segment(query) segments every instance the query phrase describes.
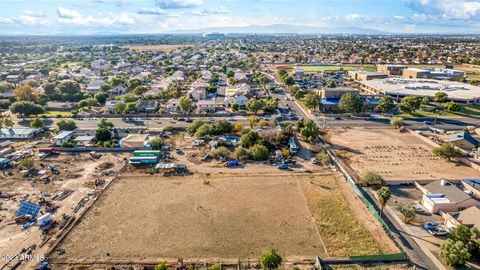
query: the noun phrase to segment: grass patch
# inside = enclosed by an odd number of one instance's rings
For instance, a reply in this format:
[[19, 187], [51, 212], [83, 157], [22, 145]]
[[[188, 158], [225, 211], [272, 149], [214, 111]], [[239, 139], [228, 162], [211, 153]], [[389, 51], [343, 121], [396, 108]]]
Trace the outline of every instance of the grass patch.
[[350, 208], [350, 206], [337, 182], [337, 180], [331, 177], [322, 177], [303, 182], [303, 190], [311, 212], [314, 218], [321, 236], [326, 246], [329, 256], [334, 257], [345, 257], [359, 255], [382, 254], [384, 253], [381, 246], [370, 233], [358, 220]]
[[462, 110], [458, 112], [449, 112], [445, 110], [439, 111], [436, 115], [433, 111], [417, 110], [415, 112], [409, 113], [404, 113], [398, 114], [398, 116], [408, 118], [435, 118], [433, 117], [442, 118], [450, 118], [467, 117], [480, 118], [480, 106], [478, 105], [465, 105], [467, 106], [462, 106]]
[[[318, 72], [328, 70], [332, 70], [336, 71], [341, 70], [354, 71], [360, 68], [362, 68], [362, 66], [294, 66], [291, 68], [295, 69], [299, 69], [298, 68], [304, 69], [305, 72]], [[376, 71], [376, 68], [371, 66], [363, 66], [363, 70], [368, 71]]]
[[46, 113], [39, 115], [40, 117], [51, 118], [57, 118], [61, 117], [66, 118], [70, 118], [72, 117], [72, 113], [68, 111], [47, 111]]

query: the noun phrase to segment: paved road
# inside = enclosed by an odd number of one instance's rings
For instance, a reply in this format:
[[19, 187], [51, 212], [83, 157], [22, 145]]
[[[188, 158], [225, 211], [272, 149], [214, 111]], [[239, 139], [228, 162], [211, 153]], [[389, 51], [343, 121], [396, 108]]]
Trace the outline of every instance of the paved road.
[[[172, 118], [139, 118], [133, 117], [129, 120], [120, 118], [107, 118], [107, 120], [113, 123], [116, 128], [125, 129], [132, 129], [130, 130], [139, 129], [148, 129], [154, 131], [159, 131], [166, 126], [182, 127], [186, 127], [191, 124], [184, 121], [179, 121]], [[82, 120], [76, 119], [72, 119], [80, 130], [95, 130], [101, 118], [83, 118]], [[213, 121], [219, 119], [235, 120], [236, 121], [244, 122], [246, 118], [243, 116], [237, 116], [233, 117], [191, 117], [191, 119], [202, 119], [208, 121]], [[46, 126], [49, 127], [55, 128], [55, 123], [61, 119], [54, 118], [48, 118], [44, 119]], [[29, 120], [23, 120], [25, 121], [20, 121], [14, 126], [20, 126], [25, 127], [29, 126]]]

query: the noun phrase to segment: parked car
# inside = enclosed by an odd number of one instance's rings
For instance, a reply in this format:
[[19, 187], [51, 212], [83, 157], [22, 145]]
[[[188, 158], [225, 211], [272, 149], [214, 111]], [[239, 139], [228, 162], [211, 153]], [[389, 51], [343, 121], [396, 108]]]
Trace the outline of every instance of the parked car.
[[289, 169], [289, 166], [286, 164], [281, 164], [276, 167], [281, 170], [285, 170]]
[[433, 221], [427, 223], [426, 222], [423, 226], [425, 230], [427, 230], [433, 227], [435, 227], [439, 225], [437, 222]]
[[240, 165], [239, 161], [237, 160], [233, 160], [231, 161], [227, 161], [225, 164], [226, 167], [236, 167]]
[[432, 235], [437, 236], [444, 236], [448, 234], [449, 232], [449, 231], [441, 226], [436, 226], [429, 229], [428, 228], [428, 232]]
[[194, 122], [193, 121], [192, 119], [188, 118], [188, 120], [187, 118], [185, 122], [190, 123]]
[[316, 164], [319, 162], [315, 159], [317, 158], [311, 158], [310, 160], [312, 164]]
[[283, 162], [285, 164], [297, 164], [295, 163], [297, 162], [292, 159], [284, 159]]
[[312, 171], [306, 168], [302, 168], [301, 171], [305, 173], [312, 173]]

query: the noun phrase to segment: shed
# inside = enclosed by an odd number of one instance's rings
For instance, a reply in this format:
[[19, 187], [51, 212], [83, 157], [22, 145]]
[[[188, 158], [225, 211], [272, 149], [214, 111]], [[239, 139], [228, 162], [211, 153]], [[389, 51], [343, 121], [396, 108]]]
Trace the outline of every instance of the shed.
[[120, 147], [139, 148], [147, 147], [149, 139], [149, 134], [131, 134], [124, 138], [120, 141]]

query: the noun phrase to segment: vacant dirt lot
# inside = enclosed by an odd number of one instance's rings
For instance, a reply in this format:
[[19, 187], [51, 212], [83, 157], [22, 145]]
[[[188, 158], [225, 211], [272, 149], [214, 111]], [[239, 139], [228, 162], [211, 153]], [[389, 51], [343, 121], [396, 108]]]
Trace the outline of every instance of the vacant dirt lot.
[[97, 204], [84, 218], [64, 241], [62, 245], [66, 252], [62, 257], [75, 260], [84, 258], [101, 260], [145, 258], [155, 260], [163, 258], [257, 258], [265, 248], [276, 248], [283, 255], [297, 255], [302, 256], [325, 255], [324, 247], [301, 191], [301, 187], [294, 177], [271, 178], [259, 177], [241, 177], [209, 178], [209, 185], [204, 184], [203, 177], [179, 177], [167, 178], [156, 176], [119, 178], [100, 199]]
[[336, 147], [340, 147], [344, 150], [337, 150], [337, 154], [360, 176], [367, 170], [373, 170], [378, 172], [387, 180], [423, 180], [440, 179], [444, 178], [449, 179], [458, 179], [468, 177], [480, 177], [480, 172], [473, 169], [467, 166], [446, 161], [432, 154], [432, 147], [421, 140], [408, 133], [401, 133], [392, 129], [374, 129], [352, 128], [332, 131], [327, 137], [327, 140]]
[[125, 46], [130, 50], [142, 52], [145, 51], [155, 51], [168, 52], [187, 47], [192, 47], [192, 45], [132, 45], [130, 46]]

